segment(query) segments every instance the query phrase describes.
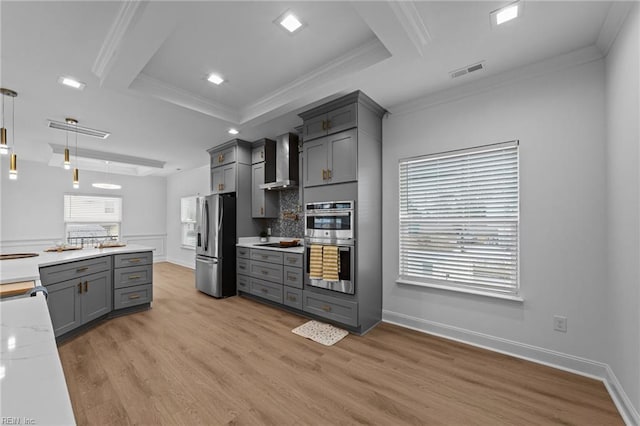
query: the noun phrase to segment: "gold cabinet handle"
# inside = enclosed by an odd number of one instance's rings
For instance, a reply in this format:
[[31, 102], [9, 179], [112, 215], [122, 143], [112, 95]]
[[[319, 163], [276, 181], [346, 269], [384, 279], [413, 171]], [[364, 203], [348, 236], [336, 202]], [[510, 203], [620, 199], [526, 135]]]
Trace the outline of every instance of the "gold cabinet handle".
[[267, 275], [268, 275], [269, 272], [265, 270], [261, 270], [262, 274]]
[[328, 170], [324, 169], [322, 171], [323, 180], [327, 180], [327, 171]]
[[326, 125], [326, 121], [324, 120], [322, 120], [322, 130], [327, 130]]
[[331, 310], [331, 306], [327, 305], [324, 305], [320, 308], [326, 312], [330, 312]]
[[89, 267], [84, 267], [76, 269], [76, 272], [83, 272], [89, 269]]
[[326, 128], [328, 131], [331, 127], [331, 122], [332, 121], [328, 120], [326, 122]]
[[260, 151], [260, 155], [261, 159], [264, 159], [264, 151]]
[[297, 263], [297, 258], [293, 258], [289, 257], [287, 259], [289, 263]]
[[332, 178], [332, 176], [331, 172], [332, 172], [329, 168], [327, 171], [327, 178], [328, 180]]
[[269, 291], [267, 289], [263, 288], [260, 290], [264, 293], [267, 293]]
[[140, 295], [134, 294], [136, 295], [131, 295], [127, 298], [132, 299], [136, 299], [140, 298]]
[[269, 256], [267, 255], [262, 255], [260, 256], [264, 259], [268, 259]]
[[239, 269], [243, 269], [242, 270], [246, 269], [246, 267], [242, 265], [239, 265]]
[[84, 284], [84, 292], [88, 292], [88, 281], [85, 281]]
[[287, 278], [290, 281], [296, 281], [296, 280], [295, 276], [288, 275]]
[[218, 186], [218, 190], [221, 191], [224, 189], [224, 184], [220, 183]]
[[221, 162], [224, 162], [225, 158], [225, 155], [223, 154], [221, 154]]
[[262, 207], [260, 207], [260, 214], [263, 215], [264, 215], [264, 208]]
[[138, 258], [132, 258], [134, 259], [129, 259], [128, 262], [133, 263], [139, 263], [140, 261], [140, 259]]
[[81, 281], [78, 285], [78, 293], [82, 294], [82, 283]]
[[294, 296], [289, 295], [287, 298], [289, 301], [295, 301], [298, 299]]
[[139, 275], [132, 275], [128, 276], [129, 281], [130, 280], [134, 280], [139, 279], [142, 277]]

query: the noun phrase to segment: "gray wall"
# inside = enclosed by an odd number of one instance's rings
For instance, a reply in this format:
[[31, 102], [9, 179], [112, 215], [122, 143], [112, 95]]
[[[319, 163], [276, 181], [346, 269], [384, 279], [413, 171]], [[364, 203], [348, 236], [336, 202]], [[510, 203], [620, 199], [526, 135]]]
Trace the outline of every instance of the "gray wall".
[[617, 38], [606, 59], [607, 69], [606, 87], [607, 103], [607, 187], [608, 273], [606, 286], [610, 295], [605, 310], [611, 317], [609, 328], [610, 349], [607, 353], [606, 362], [610, 365], [636, 410], [640, 411], [640, 274], [640, 196], [639, 153], [640, 130], [639, 84], [640, 74], [639, 62], [640, 42], [639, 23], [640, 8], [637, 3]]

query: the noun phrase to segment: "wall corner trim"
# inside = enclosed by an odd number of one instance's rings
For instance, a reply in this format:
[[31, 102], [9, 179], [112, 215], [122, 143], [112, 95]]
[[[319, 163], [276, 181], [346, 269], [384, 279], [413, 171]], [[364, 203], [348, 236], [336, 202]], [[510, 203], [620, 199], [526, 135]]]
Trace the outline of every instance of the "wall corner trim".
[[523, 343], [485, 334], [462, 328], [427, 320], [388, 310], [383, 310], [382, 321], [428, 334], [463, 343], [555, 368], [583, 376], [602, 381], [613, 400], [625, 423], [629, 425], [640, 425], [640, 416], [622, 387], [608, 364], [579, 357]]

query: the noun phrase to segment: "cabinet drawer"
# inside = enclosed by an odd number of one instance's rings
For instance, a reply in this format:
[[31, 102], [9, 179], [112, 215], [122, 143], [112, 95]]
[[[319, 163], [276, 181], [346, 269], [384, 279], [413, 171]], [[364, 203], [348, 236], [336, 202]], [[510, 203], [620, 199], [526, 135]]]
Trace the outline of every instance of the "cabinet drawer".
[[269, 262], [281, 264], [283, 263], [283, 253], [281, 252], [271, 250], [251, 249], [251, 259], [264, 262]]
[[303, 291], [303, 310], [307, 312], [345, 324], [353, 326], [358, 326], [358, 306], [357, 302], [350, 301], [307, 291]]
[[95, 258], [79, 261], [66, 263], [40, 268], [40, 280], [44, 286], [72, 279], [99, 272], [111, 270], [112, 262], [111, 256], [102, 256], [104, 257]]
[[235, 162], [236, 160], [236, 148], [237, 147], [233, 146], [228, 148], [212, 152], [210, 160], [211, 160], [211, 167], [216, 167]]
[[118, 268], [114, 269], [114, 288], [120, 288], [144, 284], [152, 283], [152, 265], [147, 265], [143, 266], [135, 266], [124, 268]]
[[283, 304], [283, 287], [281, 284], [277, 284], [270, 282], [251, 278], [250, 283], [250, 290], [251, 294], [279, 303]]
[[250, 258], [250, 248], [246, 247], [236, 247], [236, 252], [237, 258], [241, 258], [248, 259]]
[[147, 303], [152, 301], [152, 284], [145, 284], [145, 285], [123, 288], [114, 290], [114, 310]]
[[283, 262], [285, 266], [294, 266], [300, 268], [302, 268], [303, 262], [303, 254], [291, 253], [285, 253], [284, 256], [284, 262]]
[[244, 275], [237, 275], [237, 281], [236, 279], [237, 285], [237, 290], [245, 292], [250, 292], [250, 285], [249, 281], [250, 279], [248, 276]]
[[249, 265], [250, 275], [253, 277], [263, 280], [273, 281], [282, 284], [283, 276], [283, 266], [281, 265], [264, 262], [256, 261], [252, 260]]
[[116, 268], [133, 266], [142, 265], [149, 265], [153, 263], [153, 255], [151, 251], [142, 252], [122, 254], [118, 254], [114, 256], [114, 267]]
[[296, 308], [302, 310], [302, 290], [285, 286], [283, 288], [283, 301], [285, 305]]
[[237, 258], [236, 260], [237, 274], [249, 274], [250, 272], [249, 266], [251, 262], [247, 259]]
[[302, 289], [303, 285], [303, 280], [302, 269], [289, 266], [284, 266], [283, 275], [283, 284], [288, 286]]

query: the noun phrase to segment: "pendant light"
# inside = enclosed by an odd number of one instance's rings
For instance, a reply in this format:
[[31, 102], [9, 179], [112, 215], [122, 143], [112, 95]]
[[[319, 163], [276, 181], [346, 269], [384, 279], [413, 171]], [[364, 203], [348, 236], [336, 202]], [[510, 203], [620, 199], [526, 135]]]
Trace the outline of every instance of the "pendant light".
[[16, 142], [15, 137], [15, 97], [17, 97], [17, 92], [10, 89], [0, 88], [0, 92], [3, 96], [2, 103], [2, 127], [0, 133], [0, 154], [6, 155], [9, 151], [9, 146], [7, 142], [7, 134], [5, 118], [4, 96], [12, 97], [12, 141], [13, 139], [12, 151], [10, 157], [10, 161], [9, 180], [17, 180], [17, 156], [15, 152], [15, 146]]
[[[70, 153], [68, 145], [68, 129], [67, 127], [66, 134], [66, 143], [64, 153], [64, 161], [63, 166], [65, 170], [69, 170], [71, 168], [70, 157]], [[71, 118], [65, 118], [67, 119], [65, 121], [69, 124], [74, 124], [74, 121], [75, 122], [77, 126], [77, 121]]]
[[106, 178], [107, 183], [93, 183], [92, 186], [96, 188], [114, 190], [120, 189], [123, 187], [122, 186], [118, 184], [110, 183], [109, 174], [109, 161], [105, 161], [106, 165], [106, 170], [107, 180]]
[[78, 121], [74, 119], [67, 119], [68, 124], [73, 124], [76, 126], [75, 137], [75, 157], [76, 167], [74, 168], [73, 175], [73, 188], [75, 189], [79, 189], [79, 172], [78, 167], [77, 146], [77, 137], [78, 139], [77, 127]]

